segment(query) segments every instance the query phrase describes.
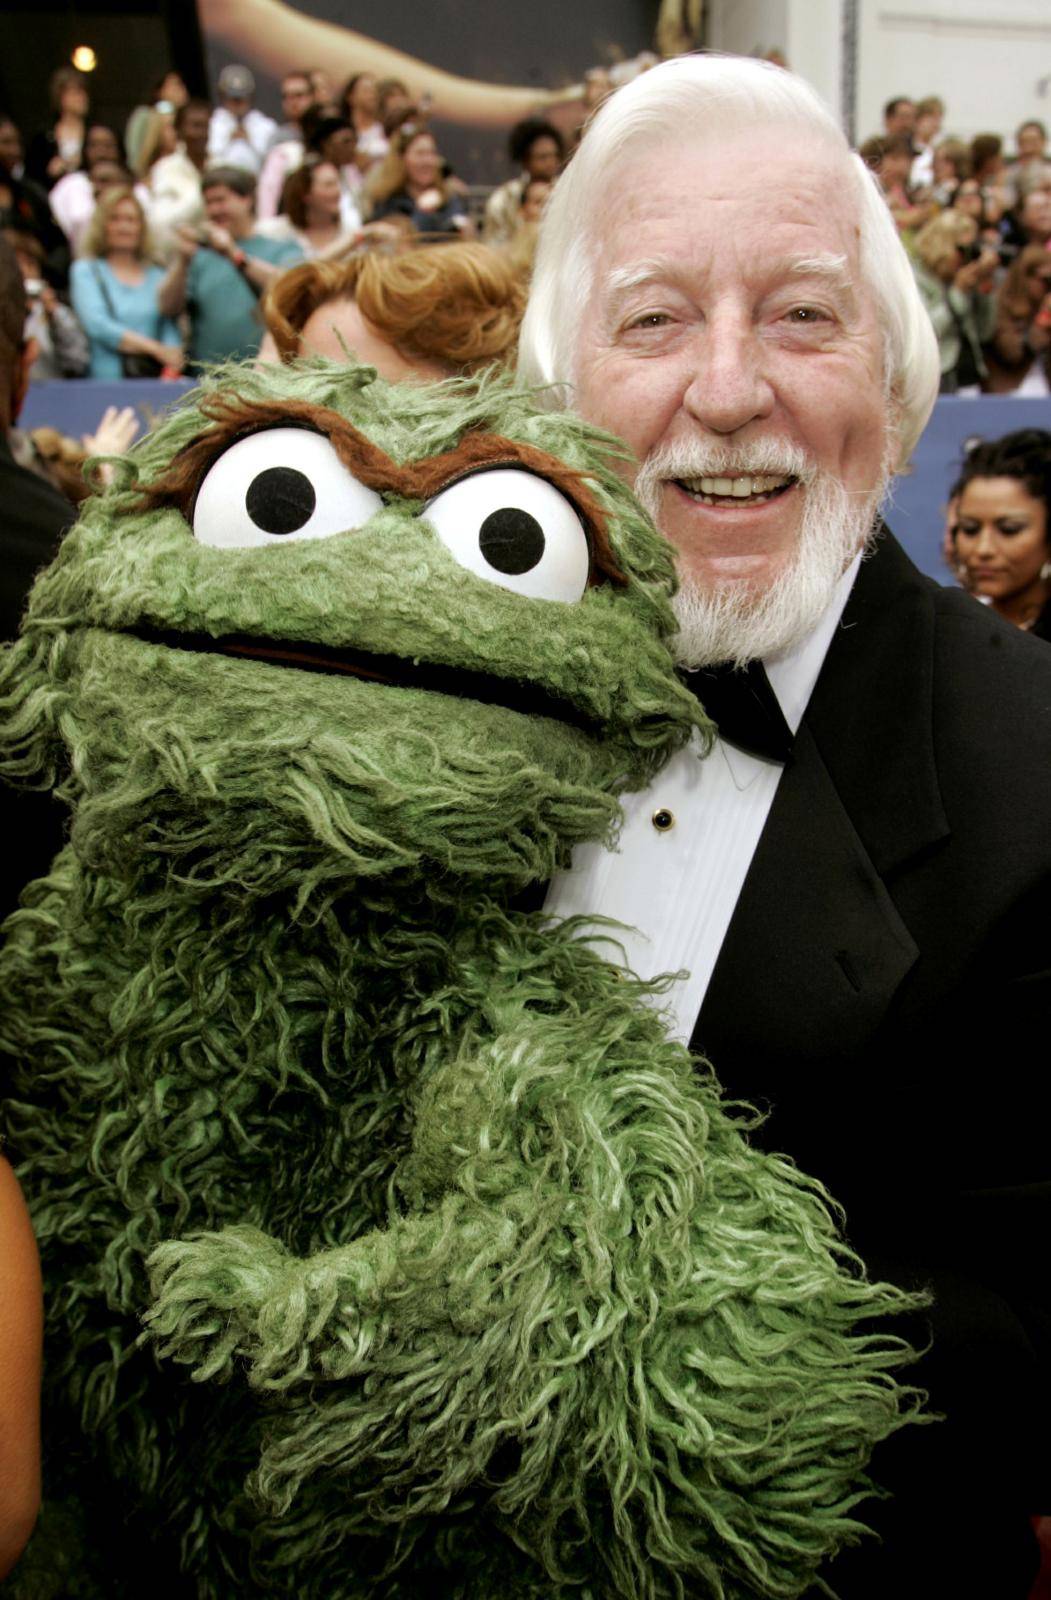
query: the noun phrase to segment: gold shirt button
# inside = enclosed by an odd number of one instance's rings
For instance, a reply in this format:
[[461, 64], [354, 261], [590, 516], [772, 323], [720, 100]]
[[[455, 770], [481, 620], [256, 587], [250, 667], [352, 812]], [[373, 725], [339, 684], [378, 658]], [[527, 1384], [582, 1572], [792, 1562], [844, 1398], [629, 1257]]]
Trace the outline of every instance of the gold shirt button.
[[651, 821], [654, 828], [660, 832], [669, 832], [675, 825], [675, 817], [673, 812], [666, 808], [659, 808], [652, 813]]

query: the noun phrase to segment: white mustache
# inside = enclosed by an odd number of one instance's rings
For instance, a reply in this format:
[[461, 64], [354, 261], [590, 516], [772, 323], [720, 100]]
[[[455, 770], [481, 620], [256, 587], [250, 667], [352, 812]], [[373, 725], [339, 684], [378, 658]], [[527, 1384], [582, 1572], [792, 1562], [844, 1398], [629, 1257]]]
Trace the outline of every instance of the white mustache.
[[811, 483], [818, 474], [818, 467], [799, 445], [790, 440], [767, 437], [748, 442], [724, 445], [698, 440], [687, 440], [658, 447], [642, 462], [636, 483], [636, 493], [641, 485], [650, 485], [671, 479], [729, 476], [743, 474], [793, 477], [805, 485]]

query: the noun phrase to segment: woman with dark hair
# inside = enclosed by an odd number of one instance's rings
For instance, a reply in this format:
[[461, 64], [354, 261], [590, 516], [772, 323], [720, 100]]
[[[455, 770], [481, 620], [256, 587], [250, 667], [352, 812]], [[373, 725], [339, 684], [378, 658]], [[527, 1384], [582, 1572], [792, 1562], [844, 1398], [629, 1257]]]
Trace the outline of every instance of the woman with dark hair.
[[52, 74], [49, 85], [49, 96], [54, 117], [50, 125], [36, 134], [30, 143], [26, 157], [26, 175], [49, 189], [62, 177], [80, 167], [89, 107], [87, 79], [72, 67], [62, 66]]
[[1051, 432], [1039, 429], [1023, 429], [994, 440], [980, 442], [967, 455], [949, 498], [957, 503], [950, 538], [956, 573], [964, 587], [1007, 621], [1048, 641], [1051, 635]]
[[124, 153], [118, 133], [108, 125], [92, 123], [87, 126], [82, 147], [81, 162], [77, 169], [58, 179], [50, 193], [51, 212], [74, 250], [77, 254], [96, 207], [96, 197], [91, 177], [91, 170], [95, 164], [105, 161], [124, 167]]
[[364, 172], [387, 154], [388, 142], [380, 116], [379, 88], [377, 79], [371, 72], [360, 72], [351, 76], [344, 88], [340, 103], [343, 114], [351, 123], [355, 132], [359, 164]]
[[997, 315], [995, 331], [985, 353], [988, 370], [987, 391], [994, 393], [1021, 393], [1034, 396], [1046, 396], [1051, 388], [1051, 253], [1042, 246], [1033, 244], [1025, 246], [1010, 267], [997, 293]]
[[552, 123], [540, 118], [527, 118], [515, 125], [510, 134], [508, 148], [510, 160], [517, 170], [516, 176], [493, 191], [486, 203], [483, 236], [486, 243], [507, 245], [515, 235], [521, 223], [521, 209], [525, 190], [532, 181], [552, 183], [561, 169], [565, 154], [564, 139]]
[[341, 254], [353, 246], [360, 236], [361, 227], [360, 214], [348, 227], [345, 220], [344, 202], [339, 169], [331, 162], [317, 156], [308, 156], [301, 165], [290, 173], [283, 184], [279, 215], [255, 223], [255, 232], [264, 237], [294, 241], [306, 260], [326, 259]]
[[303, 129], [307, 153], [315, 155], [335, 166], [339, 174], [342, 194], [341, 217], [345, 228], [350, 229], [359, 224], [362, 213], [363, 177], [356, 159], [356, 137], [352, 123], [346, 117], [319, 115], [311, 111], [303, 118]]
[[371, 176], [368, 189], [372, 199], [372, 220], [399, 215], [407, 217], [417, 232], [455, 234], [463, 238], [472, 237], [474, 231], [462, 196], [453, 192], [443, 177], [443, 161], [433, 135], [424, 124], [408, 121], [394, 135], [388, 155]]

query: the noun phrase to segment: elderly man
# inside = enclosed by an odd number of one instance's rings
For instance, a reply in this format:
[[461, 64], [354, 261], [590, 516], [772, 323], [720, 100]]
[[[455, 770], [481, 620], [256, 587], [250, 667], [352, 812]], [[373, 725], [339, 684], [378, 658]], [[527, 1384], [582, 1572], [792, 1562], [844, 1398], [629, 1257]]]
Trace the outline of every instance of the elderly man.
[[1051, 803], [1051, 654], [962, 595], [922, 579], [887, 533], [864, 560], [890, 472], [907, 460], [934, 403], [939, 373], [933, 336], [883, 198], [816, 95], [791, 74], [740, 59], [693, 56], [664, 64], [617, 93], [599, 112], [548, 205], [522, 341], [522, 371], [628, 442], [624, 470], [680, 554], [681, 657], [722, 735], [704, 762], [685, 752], [645, 794], [629, 798], [619, 852], [584, 851], [548, 894], [551, 911], [600, 913], [624, 922], [627, 956], [641, 973], [688, 972], [667, 997], [680, 1033], [711, 1058], [728, 1090], [770, 1112], [758, 1136], [822, 1177], [846, 1207], [848, 1235], [874, 1271], [931, 1290], [930, 1347], [920, 1374], [944, 1420], [903, 1434], [873, 1464], [892, 1496], [862, 1509], [883, 1536], [847, 1554], [826, 1576], [842, 1600], [901, 1594], [997, 1600], [1025, 1597], [1036, 1563], [1029, 1514], [1048, 1511], [1048, 1360], [1051, 1302], [1047, 1269], [1049, 1094], [1041, 1061], [1048, 1003], [1048, 808]]

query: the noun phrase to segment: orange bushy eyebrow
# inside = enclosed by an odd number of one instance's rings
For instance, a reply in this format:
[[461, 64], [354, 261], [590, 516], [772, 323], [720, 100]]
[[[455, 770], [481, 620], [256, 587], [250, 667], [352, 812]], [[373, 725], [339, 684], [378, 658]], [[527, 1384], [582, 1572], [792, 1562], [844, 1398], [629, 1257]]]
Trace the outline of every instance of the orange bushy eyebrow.
[[454, 449], [423, 461], [398, 463], [336, 411], [301, 401], [247, 401], [235, 396], [211, 396], [202, 401], [201, 411], [214, 425], [181, 450], [164, 473], [140, 487], [142, 508], [175, 506], [188, 521], [199, 485], [216, 458], [240, 438], [270, 427], [303, 427], [326, 436], [342, 462], [362, 484], [379, 493], [396, 494], [408, 499], [429, 500], [447, 486], [473, 472], [498, 466], [519, 467], [547, 480], [571, 502], [588, 530], [593, 572], [621, 585], [626, 582], [609, 542], [608, 515], [582, 474], [539, 449], [495, 434], [468, 431]]

